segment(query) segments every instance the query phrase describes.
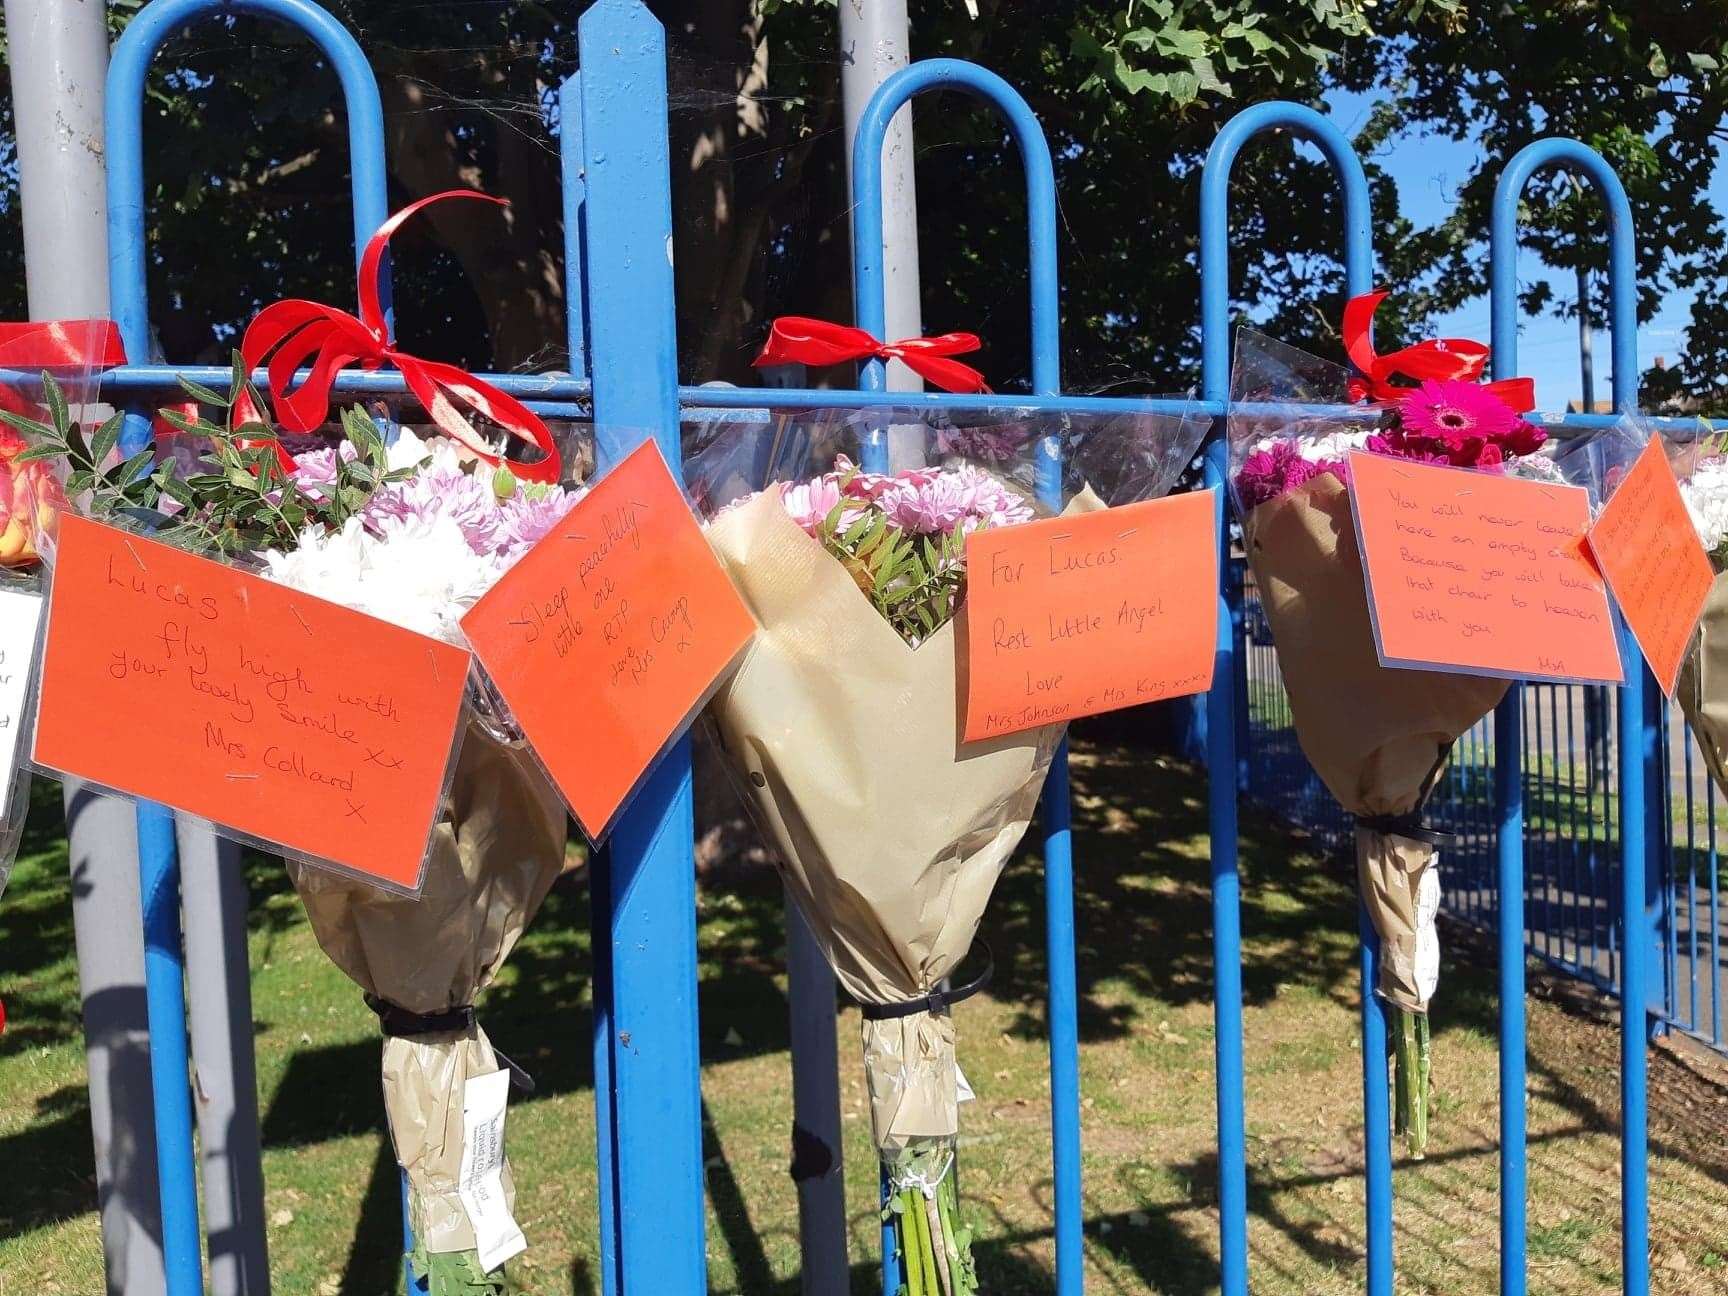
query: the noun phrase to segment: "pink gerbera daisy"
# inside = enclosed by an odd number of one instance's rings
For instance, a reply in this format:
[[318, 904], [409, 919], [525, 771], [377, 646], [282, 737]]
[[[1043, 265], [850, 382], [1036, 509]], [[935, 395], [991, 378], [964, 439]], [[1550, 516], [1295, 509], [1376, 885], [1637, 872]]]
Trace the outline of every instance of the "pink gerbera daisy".
[[1473, 383], [1447, 380], [1429, 380], [1398, 400], [1401, 424], [1405, 433], [1430, 438], [1451, 449], [1461, 449], [1470, 441], [1490, 441], [1508, 432], [1519, 420], [1517, 414], [1495, 394]]

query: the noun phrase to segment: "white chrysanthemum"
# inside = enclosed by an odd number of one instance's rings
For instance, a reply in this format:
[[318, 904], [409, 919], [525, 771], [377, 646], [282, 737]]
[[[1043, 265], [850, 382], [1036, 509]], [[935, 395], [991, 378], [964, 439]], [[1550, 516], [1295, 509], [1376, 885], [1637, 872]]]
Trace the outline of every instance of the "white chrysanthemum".
[[1690, 476], [1680, 483], [1683, 500], [1703, 547], [1708, 551], [1714, 551], [1728, 540], [1728, 459], [1711, 459], [1698, 464]]
[[1317, 437], [1275, 437], [1265, 438], [1253, 444], [1250, 453], [1269, 452], [1282, 441], [1292, 440], [1302, 458], [1310, 462], [1323, 462], [1346, 459], [1350, 451], [1364, 449], [1367, 441], [1378, 429], [1372, 425], [1353, 429], [1337, 429]]
[[499, 571], [494, 560], [473, 553], [455, 522], [445, 517], [384, 520], [376, 536], [365, 530], [358, 519], [350, 519], [339, 533], [323, 534], [308, 528], [295, 552], [265, 551], [268, 576], [281, 583], [428, 636], [461, 644], [460, 618], [494, 582]]
[[315, 526], [304, 529], [300, 535], [298, 547], [292, 551], [266, 550], [261, 554], [269, 579], [344, 606], [359, 608], [364, 601], [365, 574], [370, 549], [374, 542], [357, 518], [351, 518], [339, 532], [328, 533]]
[[386, 452], [387, 468], [392, 471], [408, 468], [418, 468], [429, 460], [428, 468], [470, 473], [480, 483], [490, 486], [494, 470], [491, 465], [465, 454], [456, 441], [441, 435], [433, 435], [423, 439], [407, 428], [400, 428]]

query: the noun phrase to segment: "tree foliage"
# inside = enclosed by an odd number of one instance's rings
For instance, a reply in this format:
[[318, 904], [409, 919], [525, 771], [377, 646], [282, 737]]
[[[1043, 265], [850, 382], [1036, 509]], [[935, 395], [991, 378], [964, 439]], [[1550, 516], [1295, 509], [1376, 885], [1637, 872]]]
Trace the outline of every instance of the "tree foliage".
[[[1698, 294], [1685, 358], [1651, 393], [1718, 404], [1728, 400], [1728, 317], [1722, 216], [1707, 197], [1724, 131], [1723, 4], [1690, 0], [1404, 0], [976, 0], [915, 2], [913, 52], [977, 59], [1020, 87], [1042, 119], [1056, 160], [1060, 205], [1065, 381], [1072, 390], [1172, 390], [1195, 377], [1199, 166], [1221, 123], [1248, 103], [1280, 97], [1320, 107], [1334, 89], [1371, 94], [1375, 106], [1356, 138], [1372, 183], [1378, 273], [1405, 291], [1378, 323], [1394, 337], [1485, 291], [1487, 209], [1496, 176], [1516, 149], [1544, 133], [1572, 134], [1604, 153], [1625, 181], [1639, 229], [1640, 308], [1647, 313], [1670, 291]], [[395, 242], [399, 333], [411, 349], [476, 365], [556, 367], [563, 362], [562, 234], [555, 116], [562, 77], [576, 65], [575, 6], [492, 0], [332, 0], [373, 61], [386, 109], [392, 205], [465, 183], [510, 197], [508, 214], [466, 203], [431, 212]], [[848, 228], [834, 0], [668, 0], [650, 5], [668, 28], [681, 363], [687, 380], [742, 380], [769, 316], [793, 312], [850, 318]], [[167, 357], [220, 356], [258, 305], [287, 294], [347, 303], [353, 290], [345, 123], [334, 77], [309, 46], [251, 18], [227, 16], [201, 24], [163, 49], [150, 79], [146, 131], [153, 312]], [[1002, 125], [976, 104], [945, 94], [915, 106], [924, 313], [927, 331], [969, 327], [988, 339], [983, 365], [1001, 388], [1028, 374], [1024, 197], [1019, 163]], [[1300, 345], [1329, 348], [1343, 287], [1337, 190], [1319, 155], [1283, 137], [1246, 148], [1233, 175], [1230, 292], [1233, 309]], [[1524, 310], [1573, 312], [1570, 268], [1590, 266], [1600, 301], [1605, 250], [1599, 204], [1564, 176], [1543, 176], [1524, 195]], [[1471, 142], [1480, 154], [1444, 221], [1418, 229], [1379, 164], [1385, 151], [1433, 136]], [[0, 312], [23, 312], [15, 239], [0, 241]], [[0, 126], [0, 207], [16, 210], [8, 107]]]

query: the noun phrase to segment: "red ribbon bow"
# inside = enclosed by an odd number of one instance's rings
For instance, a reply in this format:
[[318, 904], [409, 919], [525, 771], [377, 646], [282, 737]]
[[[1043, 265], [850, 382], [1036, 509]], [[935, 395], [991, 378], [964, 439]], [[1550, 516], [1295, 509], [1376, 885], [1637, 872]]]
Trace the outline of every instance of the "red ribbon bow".
[[899, 359], [924, 379], [949, 392], [990, 393], [990, 389], [979, 370], [945, 357], [980, 350], [981, 342], [975, 333], [953, 332], [934, 337], [908, 338], [889, 343], [880, 342], [864, 330], [807, 317], [785, 316], [774, 319], [760, 355], [753, 362], [754, 367], [800, 363], [820, 367], [861, 359]]
[[[89, 372], [126, 363], [126, 358], [116, 323], [103, 319], [0, 323], [0, 368], [25, 372], [33, 376], [42, 371]], [[41, 417], [40, 408], [6, 383], [0, 383], [0, 409], [32, 418]]]
[[[1432, 380], [1479, 381], [1489, 357], [1489, 347], [1470, 339], [1429, 339], [1384, 355], [1376, 354], [1371, 338], [1372, 319], [1377, 306], [1390, 294], [1385, 289], [1350, 298], [1343, 310], [1342, 329], [1347, 354], [1361, 376], [1350, 379], [1349, 392], [1352, 400], [1393, 401], [1408, 393], [1412, 387], [1390, 381], [1396, 374], [1418, 383]], [[1521, 377], [1488, 383], [1484, 386], [1518, 414], [1535, 408], [1533, 380]]]
[[[452, 190], [421, 199], [390, 216], [366, 244], [358, 273], [359, 317], [316, 302], [292, 298], [272, 304], [259, 313], [245, 331], [241, 351], [248, 371], [268, 357], [268, 384], [281, 426], [300, 433], [315, 430], [327, 420], [333, 383], [341, 370], [356, 362], [369, 371], [388, 364], [401, 372], [409, 389], [441, 431], [491, 465], [501, 462], [456, 404], [461, 403], [544, 452], [537, 461], [509, 464], [510, 472], [526, 480], [554, 483], [561, 477], [561, 458], [546, 424], [513, 397], [455, 365], [422, 359], [400, 351], [390, 342], [379, 295], [380, 264], [392, 233], [421, 209], [448, 198], [470, 198], [507, 206], [507, 201], [472, 190]], [[297, 388], [292, 386], [295, 373], [311, 358], [311, 372]], [[292, 471], [292, 460], [278, 444], [277, 453], [285, 471]]]

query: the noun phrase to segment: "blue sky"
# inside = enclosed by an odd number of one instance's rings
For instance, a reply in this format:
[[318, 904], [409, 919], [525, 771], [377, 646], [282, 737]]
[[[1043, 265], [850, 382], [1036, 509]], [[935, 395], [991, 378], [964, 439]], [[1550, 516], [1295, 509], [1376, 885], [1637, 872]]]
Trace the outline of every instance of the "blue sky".
[[[1479, 152], [1473, 143], [1428, 136], [1405, 138], [1374, 159], [1397, 185], [1403, 212], [1420, 227], [1438, 223], [1454, 206], [1456, 186], [1467, 176]], [[1524, 320], [1520, 331], [1518, 372], [1534, 378], [1539, 409], [1561, 410], [1581, 393], [1580, 361], [1576, 320], [1545, 316]], [[1639, 328], [1637, 354], [1641, 372], [1662, 355], [1671, 363], [1682, 354], [1693, 293], [1670, 293], [1654, 318]], [[1484, 296], [1437, 320], [1438, 334], [1489, 341], [1489, 304]], [[1331, 115], [1352, 138], [1366, 122], [1373, 101], [1370, 96], [1336, 92], [1327, 97]], [[1594, 390], [1597, 401], [1608, 400], [1610, 379], [1609, 342], [1605, 329], [1599, 328], [1595, 345]], [[1551, 277], [1557, 297], [1569, 303], [1577, 298], [1574, 278], [1569, 271]], [[1709, 195], [1720, 210], [1728, 201], [1728, 177], [1718, 168]], [[1543, 275], [1544, 267], [1527, 252], [1520, 257], [1520, 280], [1526, 282]]]

